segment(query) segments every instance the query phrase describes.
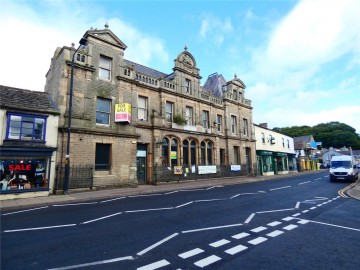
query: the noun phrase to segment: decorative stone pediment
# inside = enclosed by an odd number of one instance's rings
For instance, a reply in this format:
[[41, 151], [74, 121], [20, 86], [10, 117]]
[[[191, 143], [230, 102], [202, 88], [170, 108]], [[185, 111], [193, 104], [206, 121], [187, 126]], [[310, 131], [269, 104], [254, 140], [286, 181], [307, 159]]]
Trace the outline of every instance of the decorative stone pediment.
[[178, 55], [176, 59], [173, 61], [175, 61], [175, 65], [174, 70], [184, 71], [189, 74], [191, 74], [194, 76], [201, 78], [199, 74], [199, 69], [197, 68], [195, 58], [187, 51], [187, 47], [185, 45], [184, 51]]
[[240, 79], [236, 77], [238, 76], [236, 75], [235, 73], [234, 78], [229, 82], [235, 85], [241, 87], [239, 88], [245, 89], [246, 87], [245, 83]]
[[105, 29], [101, 30], [89, 30], [85, 33], [84, 37], [86, 38], [90, 37], [95, 39], [100, 40], [107, 43], [122, 49], [124, 50], [128, 47], [110, 30], [108, 29]]

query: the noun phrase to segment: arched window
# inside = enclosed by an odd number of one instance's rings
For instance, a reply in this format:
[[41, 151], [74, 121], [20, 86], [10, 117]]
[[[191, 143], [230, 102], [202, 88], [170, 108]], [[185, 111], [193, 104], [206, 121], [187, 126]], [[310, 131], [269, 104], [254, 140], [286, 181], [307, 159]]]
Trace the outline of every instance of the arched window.
[[191, 142], [190, 150], [191, 149], [190, 151], [191, 165], [196, 165], [196, 143], [193, 139]]
[[170, 163], [169, 162], [169, 142], [167, 138], [164, 138], [162, 141], [162, 165], [168, 167]]
[[178, 144], [177, 140], [173, 138], [171, 141], [171, 165], [173, 166], [177, 166], [178, 164]]
[[212, 144], [211, 142], [207, 142], [207, 165], [212, 165], [213, 163], [212, 148]]
[[183, 143], [183, 164], [186, 168], [187, 167], [190, 165], [189, 162], [189, 144], [188, 140], [184, 140]]
[[201, 165], [206, 165], [206, 145], [204, 141], [202, 141], [200, 147], [201, 161]]

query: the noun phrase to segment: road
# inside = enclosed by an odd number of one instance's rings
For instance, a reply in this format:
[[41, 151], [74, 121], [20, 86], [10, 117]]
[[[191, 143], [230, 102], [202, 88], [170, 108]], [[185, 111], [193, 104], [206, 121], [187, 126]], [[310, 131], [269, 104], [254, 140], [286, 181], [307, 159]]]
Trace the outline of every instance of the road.
[[328, 172], [323, 171], [304, 175], [301, 174], [276, 180], [237, 185], [219, 186], [189, 190], [180, 190], [163, 193], [113, 198], [108, 200], [46, 206], [29, 209], [13, 210], [1, 213], [1, 269], [137, 269], [141, 270], [162, 269], [357, 269], [359, 265], [358, 250], [360, 239], [360, 203], [356, 200], [342, 197], [340, 191], [351, 183], [329, 183]]

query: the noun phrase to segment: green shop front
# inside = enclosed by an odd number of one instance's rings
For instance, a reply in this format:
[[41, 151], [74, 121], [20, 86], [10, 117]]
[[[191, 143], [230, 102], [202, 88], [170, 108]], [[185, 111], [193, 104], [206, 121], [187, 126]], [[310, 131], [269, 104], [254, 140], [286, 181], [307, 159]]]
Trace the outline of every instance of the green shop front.
[[284, 174], [288, 174], [289, 172], [288, 161], [288, 156], [286, 153], [278, 152], [274, 152], [261, 150], [257, 150], [256, 153], [257, 153], [257, 157], [260, 175], [265, 175]]

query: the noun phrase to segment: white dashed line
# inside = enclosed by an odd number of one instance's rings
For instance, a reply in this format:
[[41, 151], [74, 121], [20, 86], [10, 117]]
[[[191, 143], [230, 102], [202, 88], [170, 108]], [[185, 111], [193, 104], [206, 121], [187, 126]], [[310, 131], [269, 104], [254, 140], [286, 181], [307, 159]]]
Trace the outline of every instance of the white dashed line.
[[213, 255], [210, 256], [194, 263], [197, 266], [203, 268], [211, 264], [220, 260], [221, 260], [221, 258], [217, 256]]
[[317, 208], [318, 207], [311, 207], [310, 210], [313, 210]]
[[217, 247], [230, 243], [231, 241], [224, 239], [217, 241], [210, 244], [209, 245], [213, 247]]
[[282, 222], [276, 221], [272, 222], [267, 224], [267, 225], [272, 227], [276, 226], [280, 224], [282, 224]]
[[179, 208], [193, 203], [193, 201], [186, 203], [175, 207], [175, 208]]
[[297, 225], [291, 225], [293, 224], [289, 225], [285, 227], [282, 228], [289, 231], [294, 229], [298, 227]]
[[214, 227], [210, 227], [197, 229], [185, 231], [182, 231], [182, 233], [191, 233], [200, 231], [211, 230], [220, 229], [232, 227], [241, 226], [244, 224], [232, 224], [230, 225], [220, 226]]
[[267, 229], [266, 227], [261, 226], [259, 227], [258, 227], [254, 229], [251, 230], [251, 231], [256, 233], [259, 232], [263, 231]]
[[125, 213], [131, 213], [144, 212], [156, 211], [167, 210], [175, 209], [172, 207], [168, 207], [170, 208], [161, 208], [149, 209], [137, 210], [125, 211]]
[[233, 255], [240, 252], [245, 250], [249, 248], [247, 247], [242, 245], [238, 245], [234, 247], [227, 250], [225, 250], [225, 252], [231, 255]]
[[255, 213], [252, 213], [245, 221], [244, 223], [246, 224], [250, 222], [255, 215]]
[[199, 248], [197, 248], [192, 250], [179, 254], [178, 256], [184, 259], [191, 257], [204, 252], [205, 251]]
[[268, 240], [267, 238], [263, 237], [259, 237], [254, 239], [250, 241], [247, 242], [253, 245], [257, 245], [263, 242]]
[[270, 237], [275, 237], [280, 235], [284, 233], [285, 232], [278, 230], [276, 230], [272, 232], [266, 235]]
[[307, 182], [302, 182], [297, 185], [301, 185], [312, 182], [310, 181], [305, 181]]
[[232, 236], [232, 238], [237, 239], [241, 239], [246, 237], [250, 235], [250, 234], [243, 232], [244, 233], [237, 234]]
[[41, 227], [31, 228], [21, 229], [9, 230], [5, 230], [4, 233], [14, 232], [29, 231], [40, 230], [49, 229], [60, 228], [67, 227], [76, 226], [76, 224], [68, 224], [66, 225], [61, 225], [53, 226]]
[[157, 262], [138, 268], [136, 269], [138, 270], [154, 270], [170, 264], [169, 262], [165, 260], [162, 260]]
[[301, 213], [297, 213], [291, 216], [296, 217], [300, 215], [301, 215]]
[[43, 206], [45, 207], [41, 207], [30, 209], [18, 211], [4, 214], [2, 214], [3, 216], [15, 214], [20, 213], [31, 211], [37, 210], [41, 209], [48, 208], [48, 206]]
[[310, 222], [309, 220], [301, 220], [296, 223], [302, 224], [306, 224]]
[[284, 218], [281, 220], [288, 221], [295, 219], [292, 217], [285, 217], [287, 218]]
[[285, 187], [273, 188], [275, 189], [270, 189], [270, 191], [280, 190], [281, 189], [289, 188], [292, 186], [283, 186]]

